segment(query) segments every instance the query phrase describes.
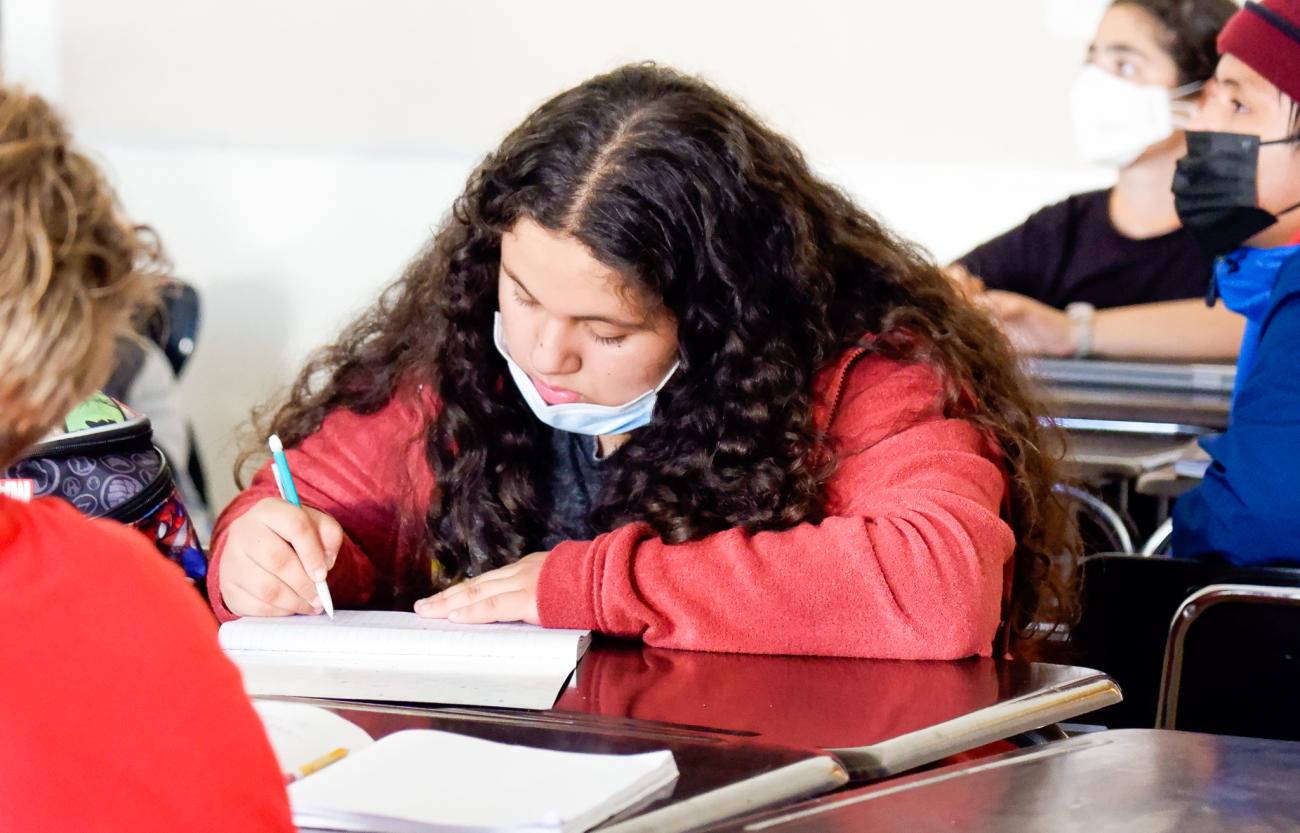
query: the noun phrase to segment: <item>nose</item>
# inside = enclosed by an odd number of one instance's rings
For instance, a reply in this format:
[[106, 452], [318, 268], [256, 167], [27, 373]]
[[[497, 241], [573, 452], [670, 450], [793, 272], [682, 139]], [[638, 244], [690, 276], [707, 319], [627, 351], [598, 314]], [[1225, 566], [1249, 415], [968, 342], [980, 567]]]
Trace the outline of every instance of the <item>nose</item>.
[[1222, 111], [1226, 105], [1220, 100], [1217, 90], [1206, 90], [1196, 102], [1187, 121], [1185, 129], [1192, 131], [1216, 131], [1222, 129], [1223, 121]]
[[562, 319], [548, 317], [536, 331], [529, 357], [532, 368], [539, 374], [552, 377], [576, 373], [581, 367], [581, 358], [573, 342], [572, 329]]

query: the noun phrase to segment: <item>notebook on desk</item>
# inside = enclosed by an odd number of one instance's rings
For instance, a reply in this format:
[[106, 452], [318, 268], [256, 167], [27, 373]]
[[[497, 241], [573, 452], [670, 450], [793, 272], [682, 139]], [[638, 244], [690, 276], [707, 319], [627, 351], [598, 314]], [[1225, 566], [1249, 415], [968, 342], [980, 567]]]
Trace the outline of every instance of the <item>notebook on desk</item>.
[[422, 618], [411, 612], [339, 610], [334, 621], [324, 616], [249, 617], [222, 624], [218, 639], [228, 655], [240, 667], [249, 694], [545, 709], [550, 707], [590, 642], [590, 631], [547, 629], [525, 624], [466, 625]]
[[375, 741], [358, 726], [332, 712], [299, 703], [260, 701], [255, 704], [286, 778], [295, 822], [301, 829], [414, 833], [474, 833], [481, 831], [528, 831], [532, 833], [579, 833], [670, 788], [679, 774], [671, 751], [626, 755], [579, 753], [500, 743], [448, 732], [412, 729], [396, 732]]

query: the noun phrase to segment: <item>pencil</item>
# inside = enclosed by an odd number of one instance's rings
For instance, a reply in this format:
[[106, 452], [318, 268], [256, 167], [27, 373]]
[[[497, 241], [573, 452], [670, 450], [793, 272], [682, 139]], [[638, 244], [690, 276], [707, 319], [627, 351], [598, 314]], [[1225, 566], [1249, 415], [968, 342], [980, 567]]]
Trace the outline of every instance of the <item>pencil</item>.
[[285, 774], [285, 783], [288, 784], [312, 774], [344, 758], [348, 753], [347, 748], [336, 748], [330, 752], [302, 765], [295, 772]]

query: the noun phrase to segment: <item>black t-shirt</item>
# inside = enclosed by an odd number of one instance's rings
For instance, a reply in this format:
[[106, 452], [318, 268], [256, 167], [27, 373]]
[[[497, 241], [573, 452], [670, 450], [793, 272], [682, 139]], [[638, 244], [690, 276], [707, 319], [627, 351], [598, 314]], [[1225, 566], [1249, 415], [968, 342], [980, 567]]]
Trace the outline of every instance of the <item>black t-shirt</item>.
[[1110, 222], [1108, 190], [1078, 194], [1036, 212], [1021, 225], [977, 247], [957, 261], [989, 287], [1027, 295], [1059, 309], [1074, 301], [1085, 301], [1102, 308], [1205, 296], [1213, 261], [1183, 228], [1150, 239], [1134, 239], [1121, 235]]
[[597, 438], [551, 429], [552, 464], [549, 486], [551, 504], [542, 545], [548, 551], [563, 540], [589, 540], [595, 537], [596, 532], [590, 520], [607, 473], [602, 460], [596, 458]]

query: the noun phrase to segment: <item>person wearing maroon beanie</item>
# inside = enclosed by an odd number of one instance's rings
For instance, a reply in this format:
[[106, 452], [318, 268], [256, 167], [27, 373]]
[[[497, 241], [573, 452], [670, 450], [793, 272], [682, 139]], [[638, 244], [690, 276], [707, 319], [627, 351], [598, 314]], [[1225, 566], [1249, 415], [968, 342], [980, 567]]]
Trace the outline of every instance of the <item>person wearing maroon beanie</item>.
[[1211, 294], [1246, 318], [1229, 430], [1202, 443], [1213, 459], [1200, 486], [1180, 498], [1174, 512], [1173, 553], [1182, 557], [1220, 557], [1237, 564], [1300, 563], [1300, 375], [1295, 373], [1296, 356], [1300, 354], [1300, 107], [1300, 0], [1248, 2], [1226, 25], [1218, 41], [1222, 57], [1187, 136], [1189, 154], [1179, 162], [1174, 184], [1175, 202], [1183, 223], [1217, 259]]

